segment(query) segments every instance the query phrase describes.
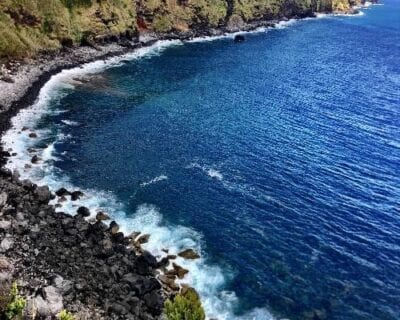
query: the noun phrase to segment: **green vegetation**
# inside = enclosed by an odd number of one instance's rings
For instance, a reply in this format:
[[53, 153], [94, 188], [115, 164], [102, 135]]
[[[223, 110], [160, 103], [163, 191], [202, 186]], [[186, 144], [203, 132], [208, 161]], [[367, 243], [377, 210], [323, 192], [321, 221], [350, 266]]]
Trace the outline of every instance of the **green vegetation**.
[[121, 34], [128, 30], [135, 31], [136, 19], [136, 9], [135, 0], [111, 0], [105, 1], [83, 0], [0, 0], [0, 7], [0, 49], [0, 57], [18, 57], [31, 56], [44, 49], [51, 50], [59, 48], [61, 43], [68, 42], [79, 44], [84, 34], [102, 37]]
[[224, 22], [227, 15], [227, 0], [207, 0], [185, 1], [173, 1], [149, 0], [140, 2], [140, 9], [145, 12], [150, 14], [149, 24], [155, 31], [162, 32], [166, 32], [172, 30], [186, 30], [191, 26], [199, 24], [216, 27]]
[[198, 295], [194, 289], [188, 289], [186, 293], [182, 294], [178, 294], [173, 301], [169, 300], [165, 301], [165, 314], [168, 320], [205, 320], [205, 313]]
[[280, 11], [280, 7], [285, 1], [265, 0], [234, 0], [234, 13], [241, 16], [246, 21], [256, 18], [268, 17], [272, 18], [278, 15]]
[[193, 6], [194, 10], [200, 12], [200, 19], [202, 19], [210, 25], [215, 27], [224, 22], [227, 14], [227, 7], [228, 9], [227, 1], [221, 0], [212, 0], [214, 1], [206, 0], [200, 0], [195, 2], [192, 6]]
[[112, 36], [118, 36], [128, 31], [132, 32], [136, 30], [139, 16], [141, 28], [156, 32], [185, 31], [195, 27], [217, 27], [225, 24], [228, 20], [247, 21], [259, 19], [275, 19], [283, 16], [304, 15], [313, 11], [330, 11], [334, 10], [343, 11], [349, 9], [350, 3], [355, 4], [362, 0], [0, 0], [0, 54], [0, 58], [33, 56], [41, 50], [54, 50], [60, 48], [63, 44], [74, 45], [79, 45], [82, 40], [98, 40]]
[[58, 318], [60, 320], [75, 320], [75, 317], [72, 315], [73, 314], [65, 310], [63, 310], [59, 313]]
[[350, 4], [349, 3], [347, 0], [332, 0], [332, 10], [335, 11], [343, 11], [349, 9]]
[[[25, 299], [19, 295], [17, 285], [15, 281], [11, 287], [5, 286], [3, 290], [3, 287], [0, 294], [0, 316], [2, 316], [8, 320], [22, 320], [23, 316], [23, 313], [26, 303]], [[8, 290], [8, 293], [3, 291]]]

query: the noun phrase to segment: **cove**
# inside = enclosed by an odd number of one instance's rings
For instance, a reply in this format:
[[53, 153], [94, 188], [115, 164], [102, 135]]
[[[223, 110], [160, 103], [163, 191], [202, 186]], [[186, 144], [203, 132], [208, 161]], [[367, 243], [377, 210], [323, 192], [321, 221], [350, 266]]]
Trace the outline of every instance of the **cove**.
[[271, 317], [297, 319], [397, 319], [399, 315], [400, 225], [400, 116], [399, 112], [400, 90], [400, 39], [399, 2], [389, 0], [382, 6], [374, 6], [357, 17], [328, 17], [293, 23], [286, 27], [246, 35], [246, 41], [237, 45], [230, 39], [179, 44], [165, 48], [161, 54], [147, 55], [66, 85], [49, 101], [49, 112], [37, 122], [37, 129], [47, 135], [35, 146], [45, 148], [49, 165], [39, 174], [48, 181], [63, 181], [92, 192], [94, 204], [106, 207], [128, 228], [151, 233], [149, 248], [194, 246], [201, 251], [202, 261], [191, 267], [190, 281], [204, 297], [208, 316], [219, 318], [267, 319]]

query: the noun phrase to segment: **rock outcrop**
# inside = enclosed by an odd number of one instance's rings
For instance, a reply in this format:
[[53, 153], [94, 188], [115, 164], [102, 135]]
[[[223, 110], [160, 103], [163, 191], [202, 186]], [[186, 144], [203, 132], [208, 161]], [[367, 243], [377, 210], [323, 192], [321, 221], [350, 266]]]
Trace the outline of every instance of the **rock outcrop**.
[[[162, 312], [164, 298], [160, 282], [156, 279], [158, 263], [155, 257], [145, 251], [140, 255], [130, 243], [130, 239], [119, 232], [117, 223], [112, 223], [108, 226], [102, 222], [106, 215], [99, 215], [100, 219], [91, 224], [84, 219], [90, 211], [83, 207], [78, 209], [78, 214], [74, 217], [61, 213], [56, 213], [53, 206], [48, 203], [54, 196], [47, 187], [39, 187], [27, 181], [20, 181], [7, 170], [1, 169], [0, 180], [0, 283], [4, 283], [17, 280], [24, 296], [27, 297], [27, 313], [34, 313], [43, 318], [53, 316], [65, 308], [76, 314], [85, 313], [89, 319], [157, 319]], [[177, 273], [182, 276], [186, 272], [178, 268]], [[59, 194], [66, 194], [65, 190], [59, 190]]]

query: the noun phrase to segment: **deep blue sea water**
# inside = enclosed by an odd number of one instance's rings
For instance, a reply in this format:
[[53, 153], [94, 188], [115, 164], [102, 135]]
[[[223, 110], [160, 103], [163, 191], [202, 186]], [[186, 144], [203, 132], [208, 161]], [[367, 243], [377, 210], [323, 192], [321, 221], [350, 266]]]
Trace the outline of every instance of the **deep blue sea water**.
[[[128, 218], [139, 214], [139, 220], [130, 221], [132, 228], [155, 222], [158, 228], [168, 227], [171, 237], [183, 237], [171, 230], [180, 228], [193, 237], [196, 249], [201, 245], [203, 278], [194, 278], [193, 283], [206, 296], [209, 289], [220, 299], [231, 302], [229, 311], [246, 319], [267, 319], [266, 309], [277, 318], [351, 320], [400, 320], [400, 1], [387, 0], [383, 6], [371, 6], [362, 17], [329, 17], [297, 22], [286, 27], [247, 35], [244, 44], [234, 44], [231, 38], [169, 46], [162, 53], [128, 61], [88, 78], [90, 82], [64, 89], [64, 96], [52, 105], [53, 112], [43, 117], [37, 127], [51, 130], [47, 143], [61, 134], [65, 137], [54, 145], [56, 177], [68, 176], [71, 183], [84, 189], [101, 190], [113, 195]], [[209, 303], [207, 309], [210, 315], [218, 316], [222, 309]]]

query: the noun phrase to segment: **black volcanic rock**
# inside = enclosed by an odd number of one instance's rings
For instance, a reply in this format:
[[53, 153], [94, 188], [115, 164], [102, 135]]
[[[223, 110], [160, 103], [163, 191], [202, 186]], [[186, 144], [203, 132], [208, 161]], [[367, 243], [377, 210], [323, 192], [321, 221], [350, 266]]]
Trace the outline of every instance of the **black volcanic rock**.
[[77, 211], [77, 214], [82, 216], [85, 217], [89, 217], [90, 215], [90, 210], [88, 208], [81, 206], [83, 207], [79, 207]]
[[36, 188], [35, 192], [34, 192], [39, 202], [39, 203], [43, 204], [44, 203], [46, 204], [51, 200], [52, 196], [48, 186], [42, 186]]
[[245, 41], [245, 37], [244, 36], [239, 34], [240, 35], [236, 35], [234, 38], [234, 42], [237, 43], [243, 42]]
[[[11, 262], [15, 274], [14, 278], [22, 281], [21, 293], [28, 297], [28, 307], [33, 303], [40, 304], [40, 313], [53, 315], [53, 311], [63, 308], [76, 312], [83, 309], [90, 314], [89, 319], [157, 319], [162, 312], [164, 297], [161, 286], [155, 276], [155, 270], [158, 265], [156, 258], [146, 251], [138, 256], [133, 249], [126, 248], [130, 241], [120, 232], [114, 232], [100, 220], [92, 224], [85, 220], [90, 211], [85, 207], [80, 207], [75, 217], [55, 212], [55, 208], [47, 203], [53, 196], [47, 187], [38, 187], [27, 180], [22, 182], [6, 174], [7, 177], [0, 177], [0, 214], [3, 218], [0, 227], [0, 258]], [[114, 231], [118, 225], [113, 223]]]
[[71, 194], [71, 200], [74, 201], [78, 200], [79, 199], [84, 195], [83, 192], [79, 191], [73, 191]]
[[58, 197], [60, 197], [70, 195], [70, 193], [67, 189], [63, 188], [58, 189], [55, 193]]

